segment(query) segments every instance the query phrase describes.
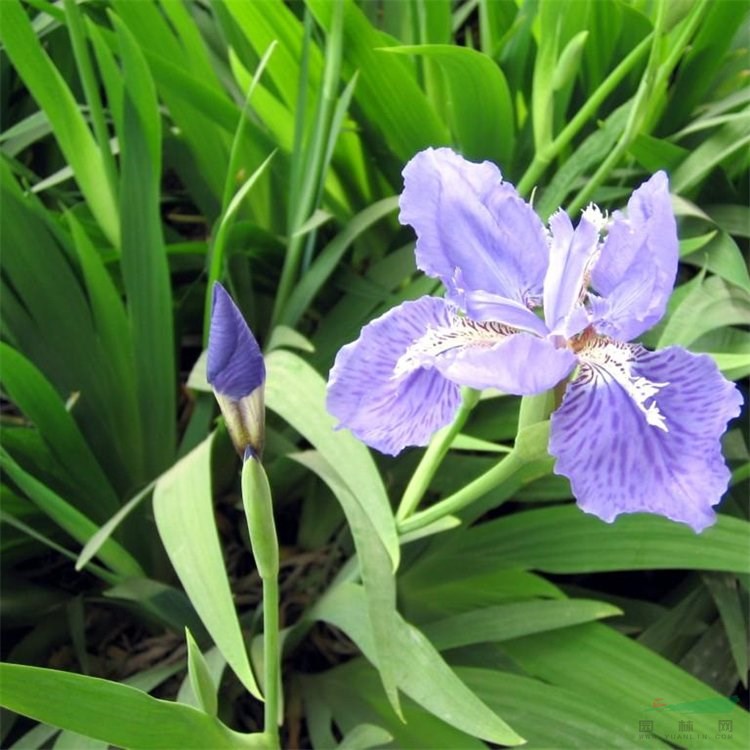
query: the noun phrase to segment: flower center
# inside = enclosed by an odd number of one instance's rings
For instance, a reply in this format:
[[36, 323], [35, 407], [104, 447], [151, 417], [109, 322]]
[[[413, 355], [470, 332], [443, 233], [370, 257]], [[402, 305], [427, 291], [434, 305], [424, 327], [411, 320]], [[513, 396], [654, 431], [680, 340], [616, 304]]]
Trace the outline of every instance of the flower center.
[[580, 333], [572, 337], [567, 343], [568, 347], [576, 354], [578, 354], [590, 347], [596, 345], [598, 335], [592, 326], [589, 326]]

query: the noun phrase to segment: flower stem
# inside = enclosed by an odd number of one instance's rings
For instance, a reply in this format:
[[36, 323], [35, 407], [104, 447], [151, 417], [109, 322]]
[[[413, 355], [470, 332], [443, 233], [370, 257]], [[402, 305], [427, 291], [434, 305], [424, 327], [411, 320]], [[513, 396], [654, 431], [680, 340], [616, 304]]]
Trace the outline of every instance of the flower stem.
[[524, 429], [532, 425], [549, 419], [550, 413], [555, 409], [555, 390], [552, 389], [540, 394], [522, 397], [519, 414], [518, 428], [517, 432], [519, 433]]
[[279, 588], [277, 576], [270, 576], [262, 579], [263, 587], [263, 607], [264, 679], [263, 683], [265, 700], [264, 707], [264, 733], [267, 737], [269, 750], [279, 750], [278, 722], [280, 689], [279, 611]]
[[480, 398], [480, 392], [475, 390], [466, 388], [463, 392], [463, 401], [452, 423], [435, 434], [407, 486], [399, 505], [396, 517], [397, 522], [403, 521], [412, 515], [422, 498], [453, 441], [464, 425], [470, 413]]
[[264, 732], [269, 750], [279, 750], [278, 724], [281, 693], [281, 659], [279, 643], [279, 562], [278, 539], [275, 526], [272, 498], [267, 476], [255, 453], [249, 447], [245, 452], [241, 483], [243, 504], [247, 521], [252, 551], [263, 586], [263, 661], [264, 671], [263, 688], [265, 701], [264, 706]]
[[500, 484], [508, 480], [525, 466], [527, 462], [515, 449], [489, 470], [449, 497], [399, 523], [398, 528], [400, 534], [416, 530], [454, 513], [466, 507]]

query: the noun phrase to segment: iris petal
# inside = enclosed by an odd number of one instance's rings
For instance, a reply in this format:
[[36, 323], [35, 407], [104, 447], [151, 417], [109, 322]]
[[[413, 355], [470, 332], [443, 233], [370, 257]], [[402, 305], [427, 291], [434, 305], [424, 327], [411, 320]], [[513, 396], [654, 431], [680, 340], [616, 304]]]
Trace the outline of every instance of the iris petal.
[[[742, 399], [734, 386], [722, 376], [708, 355], [696, 355], [676, 346], [653, 353], [634, 345], [614, 345], [588, 360], [585, 351], [579, 376], [570, 384], [559, 409], [552, 415], [550, 453], [557, 459], [555, 472], [569, 478], [580, 508], [610, 523], [621, 513], [652, 512], [688, 525], [698, 532], [715, 522], [714, 507], [726, 490], [730, 474], [722, 458], [720, 440], [728, 421], [739, 414]], [[631, 375], [629, 384], [623, 377], [623, 372]]]
[[469, 343], [446, 352], [435, 359], [435, 365], [445, 377], [457, 383], [478, 389], [494, 388], [509, 394], [522, 395], [538, 394], [555, 386], [569, 374], [576, 364], [576, 357], [569, 349], [557, 348], [547, 339], [523, 332], [517, 332], [500, 337], [491, 342]]
[[477, 291], [454, 296], [453, 300], [472, 319], [476, 321], [498, 323], [522, 330], [535, 333], [541, 337], [548, 335], [549, 331], [543, 320], [527, 307], [517, 302], [502, 298], [487, 292]]
[[207, 379], [216, 392], [235, 400], [248, 396], [265, 382], [265, 367], [261, 351], [258, 344], [239, 310], [225, 289], [217, 281], [213, 289], [213, 301], [207, 357]]
[[404, 168], [405, 187], [400, 200], [400, 221], [413, 227], [417, 234], [416, 256], [418, 268], [442, 280], [450, 295], [457, 291], [454, 281], [456, 269], [460, 269], [465, 291], [485, 291], [525, 305], [532, 298], [540, 298], [549, 252], [543, 225], [530, 206], [522, 200], [513, 186], [502, 181], [500, 170], [491, 162], [471, 163], [447, 148], [422, 150]]
[[652, 327], [663, 315], [675, 281], [679, 252], [676, 224], [669, 194], [668, 180], [665, 172], [658, 172], [634, 192], [628, 203], [627, 218], [616, 211], [598, 260], [592, 270], [591, 282], [597, 296], [592, 298], [592, 307], [596, 318], [595, 325], [599, 332], [617, 339], [629, 341]]
[[460, 387], [447, 380], [426, 361], [425, 366], [416, 365], [397, 374], [396, 366], [412, 344], [431, 328], [449, 325], [456, 311], [444, 299], [423, 297], [396, 307], [363, 328], [359, 338], [339, 351], [329, 377], [327, 404], [328, 411], [340, 421], [340, 426], [347, 428], [362, 441], [384, 453], [395, 455], [408, 445], [426, 445], [434, 432], [451, 421], [460, 403]]
[[588, 321], [581, 304], [585, 283], [585, 274], [592, 257], [598, 248], [599, 234], [596, 226], [583, 215], [575, 230], [567, 213], [559, 209], [549, 220], [551, 236], [550, 260], [545, 279], [543, 299], [546, 323], [550, 329], [570, 338], [581, 331], [586, 325]]

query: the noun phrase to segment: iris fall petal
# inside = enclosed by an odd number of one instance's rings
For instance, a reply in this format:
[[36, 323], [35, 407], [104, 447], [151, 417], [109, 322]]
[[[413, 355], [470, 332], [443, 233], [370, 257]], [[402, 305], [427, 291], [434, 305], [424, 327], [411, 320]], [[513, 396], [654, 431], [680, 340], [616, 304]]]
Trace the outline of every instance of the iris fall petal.
[[443, 299], [431, 297], [423, 297], [396, 307], [363, 328], [359, 338], [339, 351], [329, 377], [327, 401], [328, 411], [361, 440], [384, 453], [395, 455], [408, 445], [426, 445], [435, 431], [451, 421], [460, 403], [460, 387], [447, 380], [425, 360], [424, 367], [417, 364], [397, 374], [396, 366], [414, 342], [424, 335], [429, 328], [449, 325], [455, 310]]
[[715, 522], [714, 508], [725, 491], [730, 475], [722, 457], [720, 439], [729, 420], [739, 414], [741, 398], [735, 387], [721, 375], [709, 355], [695, 355], [677, 346], [651, 353], [639, 346], [609, 344], [610, 352], [604, 351], [587, 361], [584, 353], [580, 374], [569, 386], [560, 408], [552, 415], [550, 452], [557, 460], [554, 472], [568, 477], [580, 508], [610, 523], [621, 513], [650, 512], [690, 525], [697, 533]]

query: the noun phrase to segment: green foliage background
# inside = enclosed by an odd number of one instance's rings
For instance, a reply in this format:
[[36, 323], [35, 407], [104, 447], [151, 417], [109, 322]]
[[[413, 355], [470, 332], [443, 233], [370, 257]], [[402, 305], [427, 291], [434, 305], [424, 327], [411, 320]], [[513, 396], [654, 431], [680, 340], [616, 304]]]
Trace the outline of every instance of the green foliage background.
[[[591, 201], [616, 209], [641, 180], [660, 167], [668, 170], [680, 227], [682, 266], [666, 319], [643, 338], [650, 347], [678, 344], [712, 355], [729, 379], [750, 374], [749, 181], [748, 7], [733, 0], [140, 0], [4, 0], [0, 5], [0, 223], [2, 466], [3, 747], [260, 747], [256, 677], [261, 660], [258, 586], [243, 598], [237, 586], [253, 579], [229, 552], [248, 555], [237, 496], [238, 468], [204, 379], [202, 357], [213, 280], [227, 284], [268, 354], [268, 468], [281, 535], [286, 747], [470, 748], [527, 741], [529, 747], [747, 747], [749, 715], [724, 697], [748, 692], [748, 450], [745, 430], [733, 425], [724, 443], [734, 478], [716, 526], [701, 535], [650, 515], [623, 518], [610, 527], [577, 511], [565, 480], [552, 474], [543, 423], [528, 425], [516, 446], [519, 400], [503, 396], [481, 401], [429, 487], [431, 498], [447, 498], [513, 450], [520, 467], [457, 516], [433, 524], [395, 520], [393, 509], [422, 453], [415, 449], [394, 460], [374, 455], [345, 432], [336, 432], [324, 408], [324, 379], [336, 352], [378, 313], [439, 288], [414, 268], [412, 233], [396, 223], [401, 168], [421, 148], [449, 144], [471, 159], [492, 159], [545, 218], [561, 205], [574, 213]], [[189, 651], [105, 683], [91, 660], [98, 643], [91, 612], [115, 611], [149, 634], [190, 632]], [[55, 649], [69, 642], [79, 674], [47, 669]], [[676, 737], [677, 719], [692, 720], [693, 732]], [[654, 738], [641, 739], [639, 722], [653, 720]], [[716, 738], [719, 718], [733, 721], [729, 735]], [[653, 712], [657, 698], [674, 710]]]

